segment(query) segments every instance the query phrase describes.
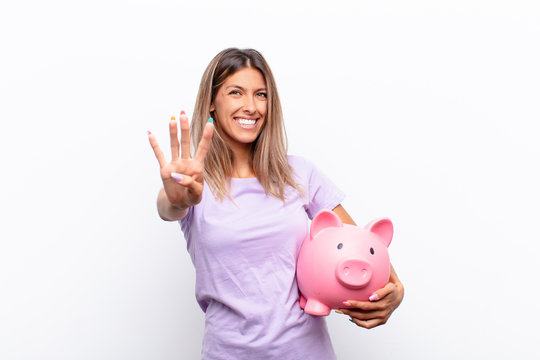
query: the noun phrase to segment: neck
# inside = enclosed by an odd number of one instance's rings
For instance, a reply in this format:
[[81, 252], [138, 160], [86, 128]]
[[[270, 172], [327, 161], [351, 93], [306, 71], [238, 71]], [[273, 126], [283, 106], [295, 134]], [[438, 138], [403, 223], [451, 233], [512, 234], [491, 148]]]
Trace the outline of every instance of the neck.
[[255, 177], [254, 171], [250, 162], [251, 148], [251, 143], [250, 146], [240, 147], [242, 148], [237, 147], [232, 149], [233, 155], [233, 170], [232, 177], [237, 178], [248, 178]]

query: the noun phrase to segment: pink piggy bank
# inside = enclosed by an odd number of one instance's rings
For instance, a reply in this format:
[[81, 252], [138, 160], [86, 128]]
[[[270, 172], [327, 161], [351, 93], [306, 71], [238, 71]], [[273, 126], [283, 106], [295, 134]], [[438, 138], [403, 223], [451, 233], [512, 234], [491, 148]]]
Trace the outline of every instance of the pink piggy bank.
[[301, 247], [297, 263], [297, 280], [300, 291], [300, 305], [308, 314], [321, 316], [328, 315], [331, 309], [344, 308], [343, 301], [349, 300], [368, 301], [369, 296], [388, 283], [390, 275], [390, 261], [387, 249], [391, 242], [393, 234], [393, 226], [391, 221], [385, 218], [373, 221], [363, 228], [342, 223], [340, 219], [333, 211], [322, 210], [314, 218], [311, 224], [310, 233]]

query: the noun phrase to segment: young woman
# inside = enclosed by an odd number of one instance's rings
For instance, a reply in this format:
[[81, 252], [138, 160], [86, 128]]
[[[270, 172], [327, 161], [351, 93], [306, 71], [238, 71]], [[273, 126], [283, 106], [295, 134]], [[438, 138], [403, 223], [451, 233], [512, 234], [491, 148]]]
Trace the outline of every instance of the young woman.
[[[355, 224], [340, 203], [345, 195], [311, 163], [303, 158], [287, 155], [286, 138], [280, 103], [275, 82], [269, 67], [261, 54], [254, 50], [225, 49], [213, 59], [202, 77], [190, 131], [187, 117], [183, 111], [180, 116], [180, 143], [176, 119], [172, 118], [169, 125], [172, 159], [168, 163], [153, 134], [149, 134], [149, 140], [160, 165], [163, 187], [158, 196], [158, 212], [163, 220], [180, 222], [196, 272], [196, 298], [206, 316], [202, 353], [202, 359], [335, 359], [324, 317], [307, 315], [299, 306], [299, 295], [295, 277], [295, 267], [299, 249], [308, 231], [308, 219], [324, 208], [333, 209], [344, 223]], [[403, 287], [393, 269], [389, 284], [372, 295], [369, 302], [348, 301], [352, 308], [339, 310], [358, 326], [369, 328], [384, 324], [403, 298]], [[191, 139], [196, 147], [195, 155], [191, 157], [190, 149]]]

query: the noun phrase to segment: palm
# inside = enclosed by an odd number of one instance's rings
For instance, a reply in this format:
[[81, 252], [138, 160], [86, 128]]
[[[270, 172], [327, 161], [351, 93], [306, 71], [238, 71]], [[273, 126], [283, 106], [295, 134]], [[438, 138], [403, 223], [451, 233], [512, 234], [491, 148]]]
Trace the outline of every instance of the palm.
[[[187, 116], [183, 114], [180, 117], [181, 141], [178, 140], [178, 129], [176, 121], [172, 119], [169, 127], [171, 143], [171, 161], [167, 162], [154, 136], [150, 135], [149, 140], [160, 165], [160, 172], [164, 187], [165, 192], [171, 204], [181, 208], [186, 208], [198, 204], [201, 199], [204, 183], [203, 179], [204, 169], [204, 160], [208, 151], [213, 131], [213, 126], [211, 123], [207, 124], [204, 130], [203, 135], [194, 157], [190, 157], [190, 134]], [[183, 180], [179, 181], [172, 177], [173, 173], [180, 174]]]
[[[204, 164], [195, 159], [178, 159], [178, 160], [167, 163], [160, 171], [164, 186], [165, 191], [169, 200], [172, 204], [179, 205], [180, 200], [185, 197], [186, 205], [191, 206], [195, 205], [200, 201], [200, 197], [202, 193], [203, 183]], [[187, 187], [181, 184], [175, 179], [170, 176], [173, 173], [183, 174], [183, 180], [184, 182], [188, 175], [192, 181], [191, 186]]]

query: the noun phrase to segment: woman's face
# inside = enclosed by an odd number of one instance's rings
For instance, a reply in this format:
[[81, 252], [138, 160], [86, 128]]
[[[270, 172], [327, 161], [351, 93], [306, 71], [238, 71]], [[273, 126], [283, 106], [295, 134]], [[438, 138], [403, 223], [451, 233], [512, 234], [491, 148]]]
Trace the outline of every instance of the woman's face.
[[244, 68], [229, 76], [224, 83], [218, 90], [214, 100], [210, 107], [210, 111], [214, 111], [214, 116], [221, 131], [221, 134], [233, 150], [242, 147], [249, 147], [256, 139], [260, 133], [265, 121], [267, 110], [267, 91], [264, 78], [259, 70], [252, 68]]

